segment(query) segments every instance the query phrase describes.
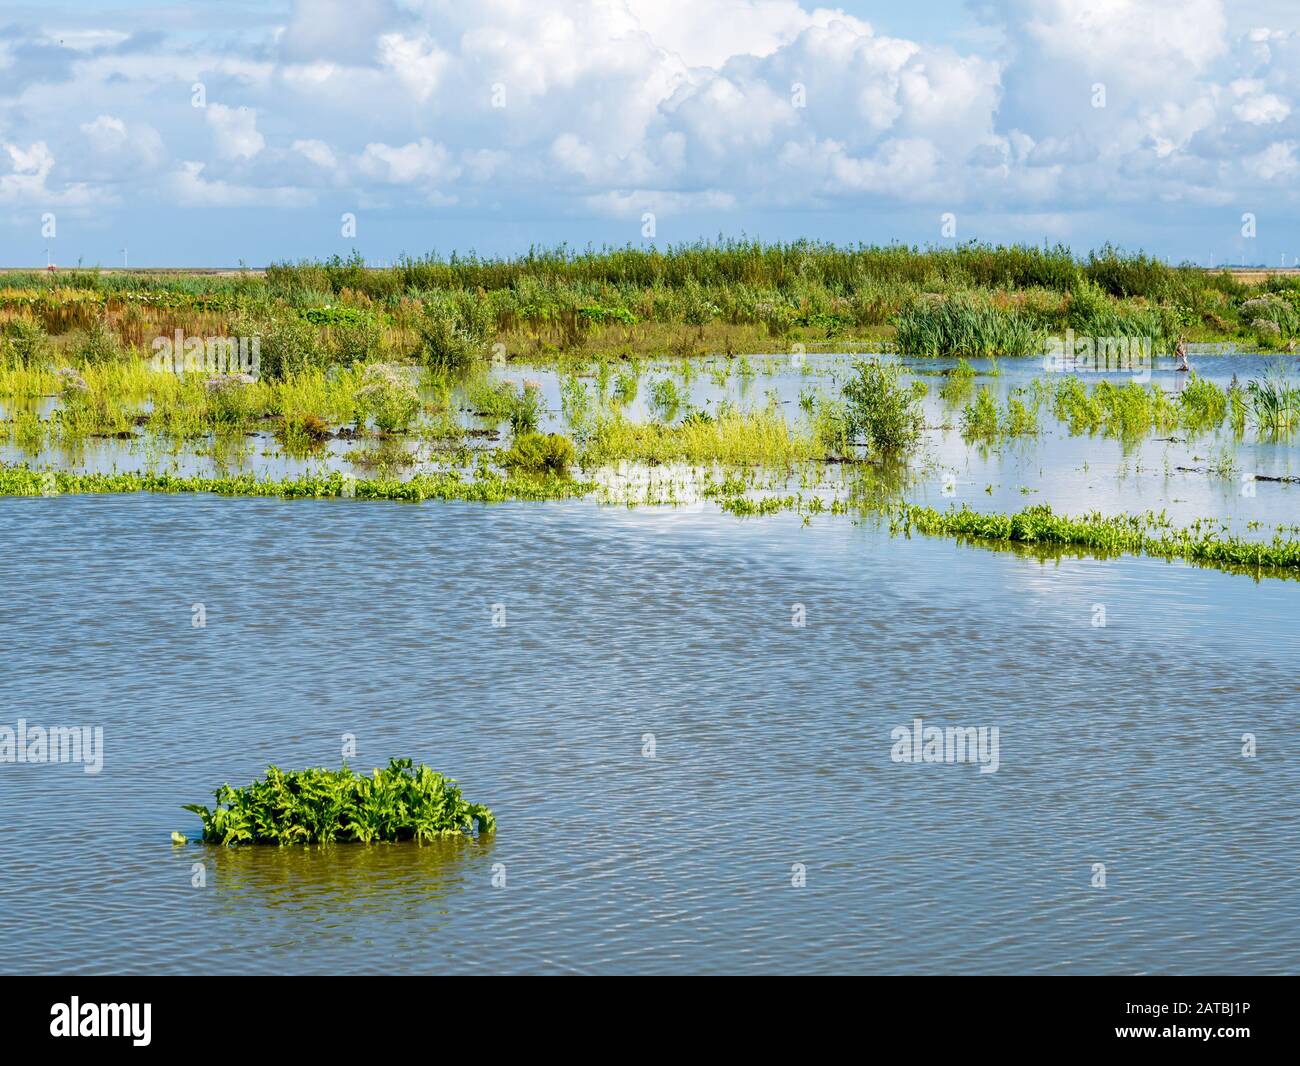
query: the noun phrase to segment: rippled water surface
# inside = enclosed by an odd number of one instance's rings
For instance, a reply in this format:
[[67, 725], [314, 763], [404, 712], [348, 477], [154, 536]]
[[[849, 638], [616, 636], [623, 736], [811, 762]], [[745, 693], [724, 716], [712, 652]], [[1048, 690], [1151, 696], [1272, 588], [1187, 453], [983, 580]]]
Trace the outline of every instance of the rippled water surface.
[[[1295, 972], [1300, 953], [1297, 585], [1146, 559], [1041, 561], [937, 540], [892, 538], [868, 524], [785, 515], [746, 522], [707, 511], [602, 507], [590, 502], [487, 505], [136, 496], [2, 499], [0, 724], [103, 725], [105, 767], [0, 764], [0, 970], [94, 972]], [[267, 766], [339, 765], [342, 734], [355, 734], [360, 768], [405, 754], [450, 774], [499, 817], [494, 838], [451, 844], [308, 849], [172, 847], [170, 831], [198, 832], [182, 803], [209, 802], [216, 784], [249, 782]], [[1000, 766], [895, 764], [890, 731], [919, 717], [928, 724], [999, 728]], [[205, 605], [207, 627], [191, 627], [192, 604]], [[1256, 737], [1257, 756], [1242, 757], [1243, 733]], [[807, 627], [792, 626], [792, 604], [804, 605]], [[493, 604], [505, 605], [507, 626], [492, 626]], [[1105, 863], [1106, 887], [1092, 887], [1095, 863]]]

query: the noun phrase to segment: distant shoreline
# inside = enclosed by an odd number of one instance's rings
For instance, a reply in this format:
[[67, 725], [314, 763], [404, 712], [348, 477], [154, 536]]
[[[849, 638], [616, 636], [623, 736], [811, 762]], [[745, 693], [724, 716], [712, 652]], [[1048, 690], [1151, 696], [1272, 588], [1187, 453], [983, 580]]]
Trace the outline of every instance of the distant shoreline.
[[[265, 276], [267, 267], [152, 267], [83, 266], [79, 267], [56, 267], [55, 274], [94, 273], [149, 276], [196, 277]], [[1241, 283], [1252, 284], [1271, 277], [1300, 277], [1300, 266], [1282, 267], [1249, 266], [1245, 267], [1209, 267], [1194, 265], [1190, 266], [1169, 266], [1171, 270], [1186, 269], [1215, 274], [1227, 273]], [[43, 266], [24, 267], [0, 267], [0, 276], [20, 274], [45, 273], [48, 269]], [[380, 273], [394, 268], [390, 266], [366, 266], [362, 269], [369, 272]]]

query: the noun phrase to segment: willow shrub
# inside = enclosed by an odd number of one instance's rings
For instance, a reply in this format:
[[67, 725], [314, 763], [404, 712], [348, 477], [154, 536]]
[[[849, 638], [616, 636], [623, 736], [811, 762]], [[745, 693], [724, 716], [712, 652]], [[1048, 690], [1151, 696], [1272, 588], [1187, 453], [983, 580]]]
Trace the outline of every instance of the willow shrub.
[[205, 842], [234, 846], [249, 843], [302, 844], [337, 842], [425, 841], [443, 837], [489, 832], [495, 828], [494, 815], [485, 807], [467, 802], [455, 782], [424, 765], [413, 768], [411, 759], [393, 759], [385, 770], [375, 769], [369, 778], [346, 768], [285, 771], [270, 765], [264, 779], [238, 789], [225, 784], [216, 790], [213, 809], [193, 803], [182, 808], [200, 816]]
[[904, 387], [899, 380], [899, 372], [896, 366], [864, 361], [857, 363], [857, 376], [846, 383], [843, 393], [850, 437], [862, 436], [873, 451], [879, 453], [902, 451], [917, 442], [924, 424], [920, 404], [923, 387]]

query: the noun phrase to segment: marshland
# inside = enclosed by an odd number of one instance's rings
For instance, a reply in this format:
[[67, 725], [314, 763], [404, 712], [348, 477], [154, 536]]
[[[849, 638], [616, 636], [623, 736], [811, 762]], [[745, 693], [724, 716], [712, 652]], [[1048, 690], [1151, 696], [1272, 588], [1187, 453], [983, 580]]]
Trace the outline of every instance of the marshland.
[[[110, 946], [122, 969], [330, 969], [320, 938], [361, 970], [545, 971], [808, 970], [1080, 972], [1289, 968], [1298, 947], [1293, 913], [1278, 905], [1299, 843], [1276, 798], [1296, 791], [1295, 583], [1300, 573], [1299, 278], [1206, 271], [1120, 251], [971, 245], [940, 249], [733, 242], [667, 249], [541, 250], [513, 259], [431, 256], [373, 270], [354, 257], [216, 274], [65, 272], [0, 275], [0, 491], [10, 591], [0, 612], [15, 628], [0, 699], [35, 722], [46, 705], [105, 725], [105, 774], [0, 779], [10, 841], [28, 865], [0, 879], [0, 913], [23, 922], [32, 877], [92, 910], [76, 937], [47, 946], [53, 968], [74, 970]], [[412, 756], [442, 807], [420, 822], [321, 821], [311, 804], [266, 820], [275, 767], [338, 767], [340, 736], [357, 738], [356, 769], [386, 766], [404, 790]], [[1002, 730], [998, 772], [892, 764], [890, 730], [914, 719]], [[293, 782], [363, 812], [361, 777], [321, 769]], [[257, 341], [255, 367], [230, 359], [240, 340]], [[1095, 862], [1107, 863], [1111, 888], [1089, 891]], [[1258, 738], [1260, 757], [1242, 758], [1243, 734]], [[1192, 369], [1175, 369], [1180, 338]]]
[[[665, 249], [541, 250], [516, 259], [409, 258], [388, 269], [368, 269], [358, 257], [274, 265], [261, 272], [187, 276], [89, 272], [6, 275], [0, 283], [0, 392], [5, 492], [158, 490], [300, 495], [497, 500], [591, 496], [607, 502], [654, 504], [714, 500], [732, 514], [849, 512], [864, 518], [939, 498], [980, 513], [1054, 509], [1066, 518], [1184, 519], [1177, 557], [1280, 573], [1300, 567], [1290, 442], [1300, 416], [1300, 387], [1291, 356], [1300, 328], [1300, 278], [1264, 275], [1251, 281], [1106, 248], [1079, 259], [1063, 248], [969, 245], [948, 249], [728, 242]], [[1066, 520], [1051, 538], [982, 538], [978, 541], [1095, 547], [1098, 538]], [[1177, 344], [1198, 355], [1191, 373], [1172, 370]], [[952, 521], [906, 524], [925, 531], [954, 530]]]

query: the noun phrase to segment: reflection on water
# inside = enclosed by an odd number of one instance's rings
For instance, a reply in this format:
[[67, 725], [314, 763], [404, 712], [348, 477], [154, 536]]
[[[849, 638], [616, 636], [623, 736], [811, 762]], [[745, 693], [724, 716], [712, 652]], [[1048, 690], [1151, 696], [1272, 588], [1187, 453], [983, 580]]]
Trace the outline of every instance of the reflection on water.
[[415, 899], [427, 904], [466, 888], [470, 869], [479, 870], [492, 855], [493, 834], [478, 838], [449, 838], [418, 844], [411, 842], [366, 845], [349, 843], [304, 847], [250, 846], [228, 848], [206, 845], [176, 849], [174, 859], [185, 865], [201, 862], [221, 904], [236, 914], [251, 906], [289, 909], [296, 912], [344, 915], [355, 911], [377, 913], [393, 907], [409, 907]]

